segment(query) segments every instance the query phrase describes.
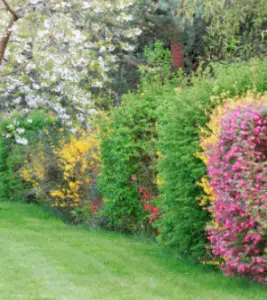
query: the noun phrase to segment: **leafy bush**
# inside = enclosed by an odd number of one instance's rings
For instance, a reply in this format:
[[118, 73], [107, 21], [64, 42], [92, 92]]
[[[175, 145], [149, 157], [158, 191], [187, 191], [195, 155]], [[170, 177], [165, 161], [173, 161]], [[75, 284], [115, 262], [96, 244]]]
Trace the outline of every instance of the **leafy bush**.
[[101, 174], [99, 178], [99, 185], [100, 189], [103, 194], [105, 203], [105, 214], [109, 217], [110, 226], [124, 230], [134, 230], [139, 226], [144, 224], [146, 215], [140, 200], [138, 189], [140, 187], [147, 187], [152, 195], [157, 195], [157, 190], [154, 182], [155, 178], [155, 171], [156, 153], [155, 146], [156, 138], [155, 125], [157, 117], [157, 103], [150, 93], [142, 94], [129, 94], [125, 97], [121, 107], [113, 110], [111, 114], [106, 134], [102, 136], [101, 145], [101, 162], [102, 160]]
[[37, 111], [27, 116], [19, 115], [4, 122], [1, 127], [0, 158], [0, 184], [1, 188], [0, 195], [1, 199], [7, 199], [31, 201], [46, 203], [52, 207], [54, 207], [62, 213], [78, 221], [93, 214], [101, 205], [101, 197], [95, 187], [99, 165], [97, 132], [93, 125], [90, 130], [76, 129], [76, 133], [71, 133], [69, 129], [64, 127], [58, 122], [56, 122], [53, 116], [41, 111]]
[[159, 166], [159, 175], [163, 179], [164, 183], [161, 188], [163, 195], [163, 201], [161, 206], [162, 214], [159, 223], [161, 233], [158, 239], [165, 245], [174, 247], [181, 255], [191, 255], [195, 257], [203, 257], [206, 253], [205, 247], [207, 242], [205, 230], [206, 223], [209, 219], [209, 215], [207, 211], [203, 211], [196, 200], [203, 196], [202, 188], [197, 184], [206, 173], [205, 166], [196, 156], [196, 153], [200, 151], [199, 138], [199, 128], [204, 127], [207, 122], [210, 110], [219, 103], [223, 97], [227, 96], [232, 97], [243, 94], [248, 89], [254, 89], [260, 92], [267, 89], [267, 76], [266, 72], [267, 64], [267, 59], [264, 59], [224, 66], [213, 66], [212, 75], [207, 72], [201, 76], [196, 75], [191, 81], [191, 86], [181, 88], [177, 96], [173, 102], [169, 104], [166, 116], [161, 120], [159, 130], [159, 146], [162, 156]]
[[214, 227], [208, 227], [209, 237], [214, 254], [224, 258], [223, 268], [227, 274], [235, 274], [248, 275], [260, 281], [267, 281], [267, 263], [266, 254], [267, 232], [266, 213], [267, 209], [266, 202], [266, 151], [267, 129], [266, 106], [253, 104], [246, 107], [240, 106], [225, 115], [221, 121], [221, 129], [218, 141], [207, 151], [208, 159], [208, 174], [211, 180], [210, 185], [217, 196], [210, 210], [213, 211], [215, 223]]
[[127, 231], [144, 230], [151, 229], [149, 224], [158, 217], [159, 211], [156, 205], [156, 199], [158, 195], [157, 180], [157, 172], [156, 168], [158, 155], [157, 154], [157, 125], [159, 118], [163, 112], [163, 108], [170, 97], [175, 94], [173, 84], [172, 75], [170, 72], [170, 53], [162, 47], [161, 43], [157, 42], [154, 51], [146, 49], [146, 53], [149, 63], [149, 68], [141, 69], [143, 76], [142, 83], [138, 92], [125, 95], [121, 106], [112, 110], [109, 120], [102, 127], [101, 150], [101, 161], [102, 165], [99, 180], [99, 185], [100, 189], [103, 194], [105, 203], [104, 212], [109, 220], [109, 225], [114, 228]]
[[99, 162], [98, 155], [98, 142], [95, 130], [79, 130], [74, 134], [65, 134], [63, 128], [56, 129], [54, 127], [51, 134], [48, 129], [44, 131], [45, 135], [38, 145], [36, 145], [36, 149], [30, 154], [27, 162], [22, 168], [20, 173], [23, 179], [31, 184], [40, 198], [48, 199], [50, 205], [57, 208], [66, 213], [70, 213], [74, 208], [88, 206], [91, 208], [91, 212], [96, 211], [96, 202], [100, 205], [100, 201], [92, 200], [94, 187], [96, 183], [96, 175], [98, 171], [98, 166]]
[[25, 161], [30, 153], [30, 148], [38, 144], [43, 129], [52, 126], [54, 121], [53, 121], [51, 116], [47, 115], [40, 111], [33, 113], [27, 117], [19, 114], [10, 119], [6, 120], [1, 123], [0, 134], [0, 199], [18, 200], [27, 197], [27, 192], [29, 189], [29, 185], [24, 182], [20, 176], [19, 172]]

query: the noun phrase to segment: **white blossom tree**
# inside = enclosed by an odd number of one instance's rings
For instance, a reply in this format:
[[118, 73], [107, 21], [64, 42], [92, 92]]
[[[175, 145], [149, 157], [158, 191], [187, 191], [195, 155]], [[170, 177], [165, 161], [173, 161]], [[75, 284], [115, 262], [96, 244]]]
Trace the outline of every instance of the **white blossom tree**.
[[1, 17], [0, 26], [1, 30], [0, 49], [0, 102], [11, 105], [24, 105], [28, 109], [46, 106], [53, 110], [65, 124], [71, 124], [70, 115], [74, 114], [81, 122], [86, 116], [94, 111], [94, 98], [91, 92], [102, 87], [110, 80], [108, 75], [111, 67], [115, 68], [118, 61], [122, 59], [127, 59], [127, 55], [135, 49], [137, 38], [142, 32], [133, 16], [138, 0], [115, 0], [111, 1], [99, 0], [10, 0], [0, 0]]

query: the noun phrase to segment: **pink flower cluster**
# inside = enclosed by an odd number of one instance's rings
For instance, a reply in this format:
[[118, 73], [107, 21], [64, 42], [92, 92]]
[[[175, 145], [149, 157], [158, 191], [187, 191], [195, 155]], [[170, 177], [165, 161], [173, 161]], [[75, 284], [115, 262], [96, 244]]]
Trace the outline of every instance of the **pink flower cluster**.
[[267, 282], [267, 108], [259, 104], [249, 104], [240, 106], [228, 112], [220, 121], [221, 129], [218, 142], [213, 144], [206, 152], [208, 159], [208, 175], [211, 180], [210, 185], [216, 198], [210, 209], [214, 217], [214, 225], [207, 227], [211, 247], [213, 253], [223, 259], [222, 270], [228, 275], [235, 275], [246, 276], [260, 282]]

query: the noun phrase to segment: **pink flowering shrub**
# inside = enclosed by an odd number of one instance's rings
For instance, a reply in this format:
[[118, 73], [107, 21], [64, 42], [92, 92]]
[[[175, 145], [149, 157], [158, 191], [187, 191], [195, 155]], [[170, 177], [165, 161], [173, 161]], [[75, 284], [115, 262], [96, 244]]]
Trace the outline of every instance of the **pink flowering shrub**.
[[210, 147], [206, 149], [208, 175], [210, 179], [210, 185], [216, 197], [211, 204], [210, 210], [214, 218], [213, 224], [207, 228], [211, 248], [213, 253], [223, 259], [222, 268], [227, 275], [234, 275], [247, 276], [260, 282], [267, 282], [267, 108], [262, 104], [243, 104], [227, 112], [220, 120], [220, 132], [216, 143], [211, 143]]

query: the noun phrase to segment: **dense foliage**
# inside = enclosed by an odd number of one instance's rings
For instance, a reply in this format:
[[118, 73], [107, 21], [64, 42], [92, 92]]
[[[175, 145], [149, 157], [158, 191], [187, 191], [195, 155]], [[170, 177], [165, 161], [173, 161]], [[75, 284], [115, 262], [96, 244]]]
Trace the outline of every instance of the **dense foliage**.
[[1, 189], [1, 199], [22, 199], [44, 203], [59, 210], [69, 217], [74, 217], [78, 220], [82, 220], [86, 216], [92, 215], [101, 205], [101, 197], [96, 189], [96, 178], [98, 171], [99, 162], [97, 133], [95, 127], [86, 130], [78, 129], [73, 133], [66, 131], [52, 116], [42, 112], [38, 112], [27, 116], [17, 115], [16, 118], [8, 120], [2, 124], [1, 151], [0, 161], [1, 169], [1, 175], [0, 179]]
[[112, 226], [123, 229], [133, 230], [137, 227], [145, 223], [145, 212], [139, 196], [139, 187], [147, 187], [152, 195], [156, 193], [154, 181], [155, 179], [155, 164], [156, 158], [155, 149], [156, 135], [155, 131], [156, 113], [157, 104], [150, 94], [139, 95], [133, 94], [128, 94], [124, 99], [122, 106], [112, 112], [106, 135], [103, 135], [101, 145], [101, 157], [102, 163], [100, 181], [100, 189], [104, 196], [105, 206], [106, 213]]
[[72, 125], [73, 118], [83, 122], [85, 115], [90, 115], [95, 104], [106, 107], [108, 103], [119, 104], [121, 94], [136, 87], [140, 77], [139, 66], [146, 63], [144, 56], [144, 48], [160, 38], [168, 49], [172, 40], [183, 42], [186, 69], [190, 71], [195, 70], [201, 62], [208, 64], [213, 60], [219, 60], [240, 58], [245, 59], [254, 55], [264, 55], [266, 51], [266, 2], [261, 0], [245, 1], [207, 1], [145, 0], [83, 1], [79, 0], [63, 1], [28, 1], [0, 0], [0, 92], [0, 106], [26, 106], [28, 110], [46, 106], [58, 116], [65, 124]]
[[203, 157], [207, 166], [209, 181], [204, 181], [208, 197], [209, 203], [201, 203], [205, 205], [209, 204], [209, 210], [212, 214], [213, 221], [207, 229], [213, 253], [222, 259], [222, 268], [228, 276], [236, 274], [248, 276], [259, 281], [266, 281], [266, 267], [267, 263], [266, 256], [266, 221], [267, 217], [265, 172], [266, 164], [266, 119], [265, 114], [266, 106], [266, 95], [256, 95], [251, 92], [248, 96], [239, 98], [227, 99], [223, 105], [215, 108], [208, 124], [209, 131], [205, 131], [201, 143], [204, 152]]
[[[154, 68], [142, 70], [144, 71], [143, 79], [138, 92], [125, 95], [121, 106], [112, 110], [109, 121], [104, 124], [104, 132], [101, 139], [101, 174], [99, 178], [100, 189], [103, 194], [105, 203], [105, 210], [111, 226], [125, 230], [147, 229], [147, 222], [151, 223], [157, 216], [159, 211], [155, 206], [154, 200], [158, 197], [157, 178], [157, 172], [156, 168], [158, 156], [157, 149], [157, 124], [162, 113], [162, 108], [166, 105], [167, 99], [164, 99], [171, 90], [174, 95], [174, 87], [173, 83], [168, 81], [171, 75], [170, 70], [170, 56], [169, 52], [164, 50], [161, 43], [157, 43], [153, 52], [147, 49], [147, 53], [148, 59]], [[155, 68], [159, 68], [155, 77]]]
[[265, 55], [267, 46], [265, 37], [267, 28], [267, 23], [266, 0], [239, 0], [221, 1], [213, 0], [209, 1], [201, 0], [187, 0], [179, 2], [177, 17], [182, 16], [181, 22], [185, 27], [193, 23], [196, 27], [200, 27], [203, 37], [198, 47], [204, 47], [201, 54], [203, 59], [206, 63], [212, 61], [225, 60], [232, 61], [236, 58], [247, 59], [254, 56], [261, 55]]
[[19, 115], [14, 116], [14, 118], [9, 119], [1, 123], [0, 135], [0, 199], [10, 199], [17, 200], [23, 198], [27, 198], [29, 187], [21, 178], [19, 172], [23, 166], [29, 154], [28, 148], [35, 148], [41, 137], [41, 132], [46, 128], [52, 127], [53, 121], [50, 116], [46, 115], [39, 111], [32, 114], [27, 117]]
[[[266, 281], [266, 141], [266, 98], [263, 93], [267, 91], [266, 31], [267, 27], [266, 1], [260, 0], [243, 1], [161, 0], [72, 0], [68, 1], [48, 0], [0, 0], [0, 199], [21, 199], [45, 203], [78, 222], [94, 217], [109, 228], [126, 232], [145, 232], [157, 238], [161, 245], [173, 248], [180, 257], [189, 256], [206, 263], [211, 261], [221, 265], [226, 274], [236, 274], [248, 276], [259, 281]], [[182, 68], [185, 62], [185, 69], [178, 71], [174, 68]], [[249, 89], [251, 96], [245, 96]]]
[[235, 64], [228, 66], [219, 66], [213, 68], [213, 77], [207, 74], [200, 77], [193, 78], [192, 86], [182, 88], [175, 99], [169, 106], [165, 121], [160, 127], [159, 134], [159, 143], [162, 154], [162, 158], [160, 162], [160, 176], [164, 181], [162, 188], [163, 197], [162, 210], [162, 215], [160, 220], [161, 240], [164, 244], [175, 247], [182, 254], [187, 254], [199, 257], [205, 254], [206, 237], [205, 230], [206, 223], [209, 218], [208, 213], [200, 208], [196, 199], [202, 197], [202, 191], [199, 185], [197, 184], [206, 173], [204, 164], [195, 155], [200, 151], [199, 138], [199, 133], [200, 127], [204, 127], [208, 119], [208, 113], [212, 107], [216, 106], [224, 97], [242, 94], [248, 89], [254, 89], [258, 91], [265, 91], [267, 88], [267, 78], [266, 74], [267, 60], [257, 60], [246, 63]]

